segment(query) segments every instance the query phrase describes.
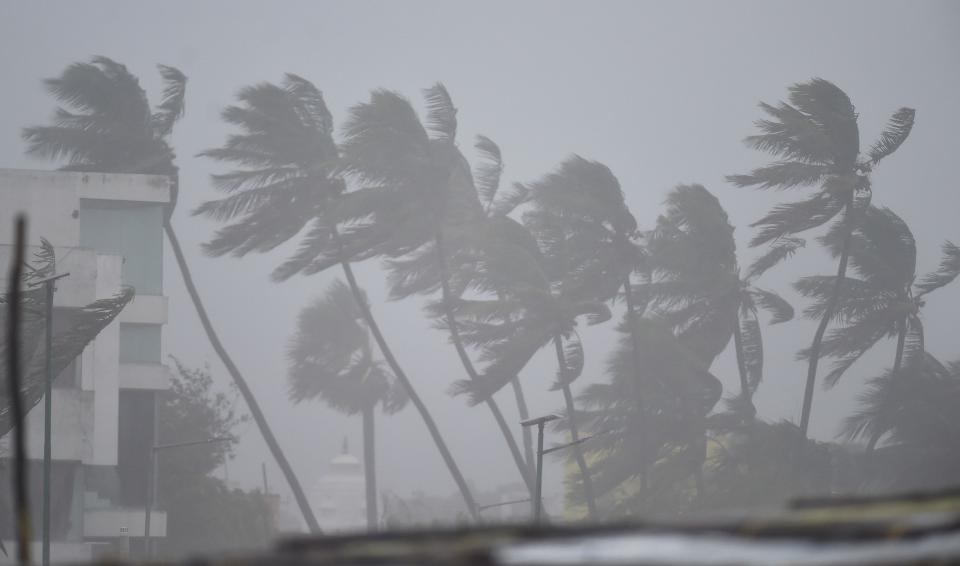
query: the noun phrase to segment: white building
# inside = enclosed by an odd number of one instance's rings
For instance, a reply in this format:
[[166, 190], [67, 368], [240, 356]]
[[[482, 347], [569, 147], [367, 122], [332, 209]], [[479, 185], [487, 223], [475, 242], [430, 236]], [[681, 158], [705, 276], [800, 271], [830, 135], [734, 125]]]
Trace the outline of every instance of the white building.
[[328, 472], [318, 480], [312, 491], [311, 504], [314, 509], [319, 511], [318, 523], [325, 532], [366, 530], [366, 505], [364, 472], [360, 460], [350, 454], [347, 442], [344, 438], [342, 453], [331, 460]]
[[[81, 560], [104, 554], [121, 554], [129, 548], [134, 554], [143, 547], [144, 513], [150, 447], [155, 443], [154, 402], [157, 392], [169, 388], [169, 374], [161, 359], [161, 329], [167, 318], [167, 299], [162, 293], [163, 222], [164, 206], [169, 200], [169, 185], [166, 177], [11, 170], [0, 170], [0, 265], [5, 272], [9, 267], [14, 216], [18, 211], [28, 214], [28, 242], [35, 247], [43, 236], [56, 248], [57, 271], [71, 274], [58, 282], [54, 307], [76, 307], [116, 294], [122, 284], [135, 286], [137, 296], [56, 381], [53, 390], [51, 552], [52, 561]], [[40, 558], [40, 514], [44, 408], [42, 402], [30, 411], [27, 421], [31, 501], [34, 517], [35, 557]], [[151, 535], [166, 536], [166, 513], [158, 510], [151, 515]], [[8, 549], [14, 549], [12, 523], [6, 522], [0, 533]]]

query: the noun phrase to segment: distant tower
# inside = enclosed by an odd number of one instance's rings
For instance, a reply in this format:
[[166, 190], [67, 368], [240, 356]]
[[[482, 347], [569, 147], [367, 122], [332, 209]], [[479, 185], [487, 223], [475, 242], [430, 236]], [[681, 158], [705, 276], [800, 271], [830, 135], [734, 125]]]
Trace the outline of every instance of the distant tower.
[[319, 522], [324, 531], [351, 531], [362, 530], [366, 528], [365, 480], [361, 463], [357, 458], [350, 454], [348, 440], [344, 437], [340, 454], [331, 460], [328, 472], [319, 478], [312, 492], [312, 502], [315, 509], [319, 511]]

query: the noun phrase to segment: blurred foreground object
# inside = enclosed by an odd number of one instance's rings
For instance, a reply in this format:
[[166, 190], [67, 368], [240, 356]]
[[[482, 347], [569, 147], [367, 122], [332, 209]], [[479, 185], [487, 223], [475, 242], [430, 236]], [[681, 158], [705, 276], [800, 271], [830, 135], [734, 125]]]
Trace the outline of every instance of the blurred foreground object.
[[225, 559], [192, 560], [190, 564], [452, 564], [552, 565], [557, 564], [886, 564], [955, 563], [960, 561], [960, 489], [943, 492], [883, 497], [830, 498], [798, 500], [781, 512], [743, 517], [721, 517], [681, 523], [626, 523], [603, 526], [501, 527], [430, 531], [402, 531], [373, 535], [356, 535], [296, 538], [281, 543], [270, 553]]

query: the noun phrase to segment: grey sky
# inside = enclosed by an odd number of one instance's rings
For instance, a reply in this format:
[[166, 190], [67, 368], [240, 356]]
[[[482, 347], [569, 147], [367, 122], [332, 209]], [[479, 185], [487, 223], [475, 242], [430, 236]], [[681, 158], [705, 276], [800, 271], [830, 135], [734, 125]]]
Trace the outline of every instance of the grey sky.
[[[207, 177], [217, 166], [193, 155], [221, 143], [227, 131], [218, 114], [241, 86], [295, 72], [320, 86], [339, 123], [347, 108], [378, 87], [394, 88], [420, 104], [420, 88], [444, 81], [459, 108], [460, 143], [470, 157], [473, 137], [481, 132], [501, 144], [509, 181], [536, 179], [573, 151], [608, 164], [620, 180], [641, 226], [652, 226], [665, 192], [678, 183], [700, 182], [718, 195], [736, 225], [742, 263], [749, 263], [749, 224], [776, 201], [798, 198], [801, 193], [761, 193], [727, 187], [722, 176], [748, 170], [763, 158], [740, 143], [758, 116], [757, 102], [783, 99], [788, 85], [817, 75], [834, 81], [850, 95], [860, 114], [863, 147], [871, 144], [891, 113], [902, 105], [917, 108], [917, 124], [909, 141], [874, 176], [874, 202], [895, 209], [911, 226], [918, 242], [920, 272], [934, 269], [941, 240], [960, 242], [960, 188], [954, 172], [960, 85], [960, 2], [435, 2], [228, 2], [73, 2], [0, 4], [0, 69], [6, 77], [0, 111], [0, 167], [49, 168], [49, 164], [24, 158], [19, 128], [46, 120], [54, 106], [39, 80], [57, 74], [68, 64], [100, 53], [127, 64], [156, 99], [156, 62], [177, 66], [190, 77], [187, 114], [174, 135], [181, 171], [181, 197], [175, 221], [209, 310], [227, 346], [251, 382], [304, 484], [309, 487], [348, 433], [359, 445], [359, 419], [346, 419], [312, 403], [292, 408], [286, 397], [284, 348], [299, 309], [331, 279], [328, 275], [273, 285], [266, 276], [287, 250], [242, 261], [204, 258], [197, 248], [215, 225], [187, 214], [200, 201], [215, 197]], [[414, 304], [385, 304], [376, 264], [359, 269], [385, 331], [445, 433], [469, 480], [481, 488], [518, 479], [488, 412], [447, 396], [445, 390], [463, 372], [443, 335], [430, 329]], [[412, 407], [379, 426], [381, 487], [397, 491], [454, 492], [454, 487]], [[804, 369], [792, 356], [812, 338], [812, 324], [797, 322], [767, 330], [767, 373], [756, 399], [763, 417], [797, 419]], [[209, 361], [221, 381], [226, 379], [194, 316], [174, 265], [168, 260], [165, 284], [172, 301], [164, 348], [192, 365]], [[863, 378], [890, 362], [892, 346], [879, 348], [832, 392], [818, 390], [813, 413], [813, 433], [828, 439], [858, 393]], [[929, 351], [948, 360], [960, 357], [954, 326], [960, 293], [956, 286], [934, 295], [925, 311]], [[535, 413], [559, 409], [563, 398], [547, 390], [554, 371], [550, 358], [542, 357], [522, 375]], [[760, 285], [783, 291], [800, 274], [827, 273], [834, 267], [821, 252], [808, 248], [796, 262], [767, 276]], [[259, 479], [259, 461], [269, 459], [252, 423], [229, 474], [250, 485]], [[588, 366], [583, 383], [599, 376], [610, 341], [609, 330], [586, 332]], [[727, 385], [735, 382], [733, 359], [726, 354], [713, 369]], [[509, 391], [501, 394], [509, 420], [516, 421]], [[560, 467], [548, 470], [552, 488], [559, 489]]]

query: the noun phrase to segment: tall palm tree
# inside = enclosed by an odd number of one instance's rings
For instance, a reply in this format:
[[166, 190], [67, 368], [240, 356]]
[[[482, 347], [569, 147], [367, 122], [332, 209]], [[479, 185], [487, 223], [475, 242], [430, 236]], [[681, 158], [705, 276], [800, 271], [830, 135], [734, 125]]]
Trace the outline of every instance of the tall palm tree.
[[[464, 342], [455, 313], [462, 291], [451, 284], [461, 253], [475, 234], [482, 231], [486, 218], [469, 165], [456, 145], [457, 111], [446, 88], [439, 83], [424, 91], [428, 113], [425, 122], [421, 121], [408, 101], [394, 92], [379, 90], [372, 93], [370, 101], [353, 107], [345, 128], [345, 138], [341, 146], [344, 173], [361, 187], [364, 196], [350, 213], [353, 223], [346, 245], [368, 250], [387, 259], [391, 299], [398, 300], [418, 294], [428, 296], [440, 291], [438, 309], [431, 309], [446, 330], [469, 379], [476, 382], [480, 378]], [[533, 481], [518, 445], [495, 400], [487, 397], [484, 401], [492, 413], [521, 476], [532, 495]]]
[[[751, 399], [762, 378], [763, 366], [763, 345], [758, 310], [768, 311], [772, 325], [792, 320], [794, 313], [790, 304], [777, 294], [755, 286], [751, 280], [761, 271], [754, 267], [747, 276], [741, 276], [737, 261], [733, 227], [719, 200], [703, 185], [678, 185], [667, 196], [665, 213], [658, 218], [657, 227], [649, 236], [647, 264], [650, 274], [650, 284], [641, 287], [648, 297], [653, 314], [672, 325], [679, 339], [709, 367], [733, 338], [740, 382], [739, 402], [748, 410], [752, 405]], [[718, 398], [715, 391], [711, 397], [714, 404]], [[708, 413], [713, 405], [704, 407]]]
[[[635, 367], [639, 367], [639, 339], [636, 325], [636, 301], [632, 276], [641, 269], [643, 250], [633, 241], [637, 235], [637, 223], [627, 206], [618, 180], [606, 165], [574, 155], [563, 162], [556, 172], [529, 186], [530, 209], [525, 216], [525, 221], [534, 228], [547, 259], [547, 269], [553, 271], [553, 279], [559, 282], [558, 293], [579, 294], [602, 301], [615, 301], [621, 293], [628, 309], [625, 318], [631, 339]], [[596, 512], [589, 474], [579, 445], [575, 445], [574, 454], [579, 465], [588, 509], [591, 515]], [[568, 423], [573, 442], [580, 440], [573, 396], [567, 384], [562, 388], [570, 417]], [[644, 403], [638, 374], [632, 382], [631, 397], [636, 404], [642, 421]], [[559, 333], [554, 339], [560, 367], [566, 367]], [[640, 423], [640, 435], [645, 434], [645, 427]], [[646, 482], [646, 473], [641, 473], [642, 482]]]
[[351, 289], [340, 281], [335, 281], [322, 296], [304, 309], [299, 316], [297, 332], [292, 339], [288, 354], [290, 362], [290, 397], [296, 402], [320, 398], [331, 408], [347, 414], [361, 414], [363, 418], [364, 459], [367, 525], [369, 531], [377, 531], [378, 523], [375, 454], [375, 410], [378, 404], [386, 414], [392, 414], [403, 408], [408, 399], [402, 387], [374, 355], [369, 332]]
[[863, 155], [861, 151], [856, 111], [848, 96], [834, 84], [823, 79], [816, 78], [790, 87], [789, 102], [782, 102], [777, 106], [761, 103], [760, 108], [770, 117], [755, 122], [761, 133], [745, 138], [749, 146], [776, 156], [779, 160], [744, 175], [734, 175], [727, 178], [739, 187], [786, 189], [815, 187], [813, 196], [807, 200], [778, 205], [753, 225], [761, 228], [750, 245], [771, 244], [763, 262], [771, 264], [790, 256], [802, 241], [792, 236], [820, 226], [839, 218], [840, 253], [835, 284], [809, 349], [809, 360], [802, 407], [800, 427], [803, 435], [807, 435], [817, 371], [823, 337], [840, 298], [847, 268], [851, 236], [858, 221], [857, 212], [869, 198], [871, 191], [871, 176], [874, 166], [898, 149], [907, 138], [913, 126], [915, 110], [901, 107], [893, 116], [877, 142]]
[[[858, 277], [846, 276], [836, 313], [844, 325], [828, 334], [822, 345], [821, 354], [838, 359], [825, 379], [825, 385], [833, 386], [859, 358], [884, 338], [897, 338], [892, 369], [893, 375], [899, 374], [906, 353], [913, 355], [924, 350], [924, 334], [920, 312], [929, 293], [952, 282], [960, 273], [960, 248], [950, 242], [943, 244], [944, 257], [938, 270], [917, 280], [916, 267], [916, 247], [913, 235], [906, 223], [890, 209], [871, 207], [865, 209], [851, 239], [849, 255], [851, 266]], [[804, 312], [808, 317], [817, 318], [826, 310], [835, 281], [833, 276], [812, 276], [803, 278], [794, 285], [800, 293], [815, 300]], [[836, 256], [841, 253], [838, 230], [833, 230], [822, 238], [824, 245]]]
[[[459, 260], [454, 267], [452, 286], [461, 294], [469, 289], [478, 292], [495, 293], [499, 299], [503, 299], [509, 287], [507, 280], [513, 268], [509, 259], [523, 258], [526, 254], [521, 249], [519, 255], [515, 253], [510, 235], [514, 227], [514, 221], [507, 216], [527, 200], [528, 195], [524, 188], [501, 191], [501, 179], [504, 167], [500, 148], [494, 141], [484, 135], [478, 135], [474, 144], [479, 159], [473, 171], [477, 193], [483, 205], [486, 221], [481, 224], [481, 229], [459, 253]], [[511, 382], [520, 420], [527, 420], [530, 416], [520, 377], [515, 375]], [[535, 473], [535, 460], [531, 427], [522, 427], [524, 455], [530, 477]]]
[[241, 131], [231, 135], [223, 147], [202, 152], [204, 156], [235, 165], [238, 169], [213, 176], [214, 184], [229, 196], [204, 203], [195, 212], [226, 223], [205, 246], [205, 251], [212, 256], [231, 254], [240, 258], [251, 252], [267, 252], [306, 231], [298, 251], [273, 272], [274, 280], [283, 281], [297, 274], [312, 275], [338, 265], [342, 269], [356, 303], [385, 360], [419, 413], [471, 513], [476, 515], [476, 503], [432, 416], [393, 354], [359, 286], [350, 263], [374, 256], [374, 245], [391, 235], [374, 233], [371, 238], [357, 238], [354, 218], [376, 192], [370, 189], [350, 191], [340, 172], [343, 165], [335, 139], [333, 120], [319, 89], [308, 80], [288, 73], [281, 85], [262, 83], [242, 89], [238, 95], [240, 104], [226, 108], [222, 117]]
[[[575, 328], [577, 317], [584, 316], [594, 325], [612, 317], [605, 303], [613, 299], [622, 285], [629, 285], [626, 292], [632, 294], [629, 276], [638, 268], [640, 253], [630, 240], [637, 224], [626, 208], [618, 182], [606, 166], [573, 155], [554, 172], [529, 185], [520, 185], [506, 197], [510, 202], [525, 201], [524, 226], [505, 218], [489, 240], [497, 243], [489, 248], [484, 262], [475, 265], [475, 278], [493, 281], [478, 285], [481, 289], [495, 285], [499, 294], [496, 300], [462, 301], [461, 314], [468, 318], [467, 341], [484, 349], [483, 360], [489, 362], [480, 381], [459, 383], [457, 390], [470, 392], [474, 401], [486, 398], [517, 376], [537, 351], [552, 343], [559, 367], [556, 388], [563, 392], [568, 415], [566, 425], [575, 443], [580, 437], [578, 417], [570, 384], [582, 374], [584, 353]], [[588, 466], [578, 443], [572, 450], [578, 466], [589, 513], [595, 517], [596, 509]], [[638, 387], [631, 398], [640, 403]]]
[[171, 198], [164, 217], [164, 231], [171, 245], [180, 273], [208, 339], [243, 397], [266, 443], [289, 485], [311, 532], [319, 532], [319, 528], [298, 480], [269, 425], [251, 389], [221, 342], [206, 311], [194, 282], [171, 220], [178, 197], [179, 180], [174, 151], [168, 142], [174, 125], [184, 113], [186, 78], [178, 69], [159, 65], [164, 87], [160, 104], [152, 110], [137, 79], [125, 66], [105, 57], [94, 57], [90, 63], [73, 63], [58, 77], [44, 81], [48, 91], [68, 108], [56, 108], [52, 125], [26, 128], [23, 132], [29, 154], [67, 163], [61, 170], [163, 175], [172, 179]]

